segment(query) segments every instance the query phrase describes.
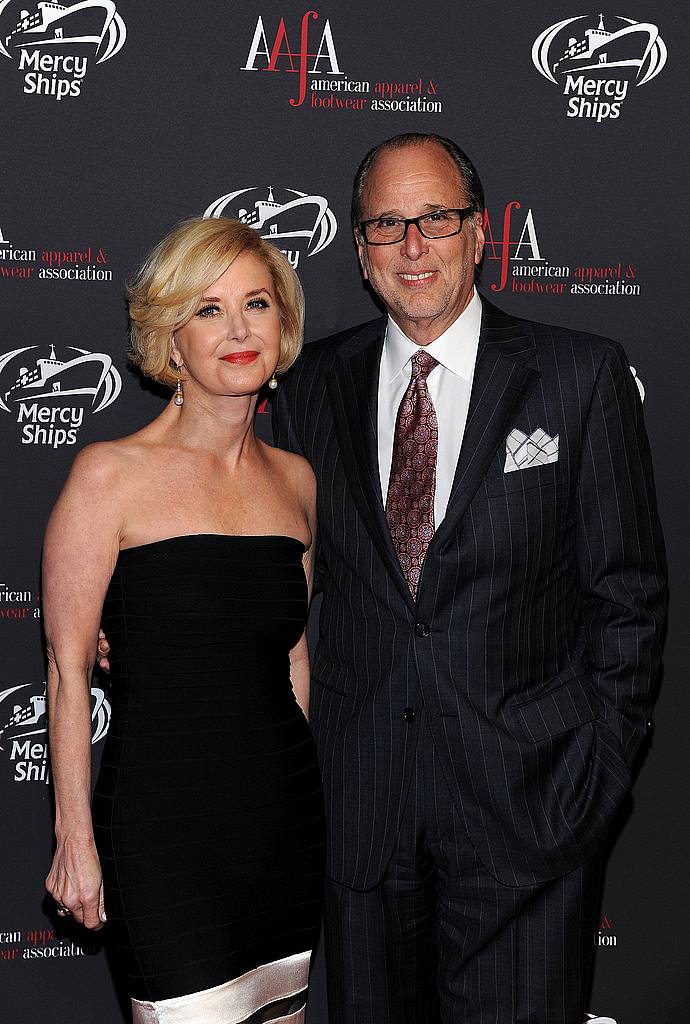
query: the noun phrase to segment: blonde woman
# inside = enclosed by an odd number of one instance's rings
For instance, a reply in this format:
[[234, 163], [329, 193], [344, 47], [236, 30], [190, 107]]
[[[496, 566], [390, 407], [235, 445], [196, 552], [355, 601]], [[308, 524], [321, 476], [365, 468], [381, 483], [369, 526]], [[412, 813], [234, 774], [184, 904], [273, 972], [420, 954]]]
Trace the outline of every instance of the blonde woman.
[[[132, 436], [91, 446], [79, 454], [49, 522], [44, 551], [44, 595], [49, 664], [50, 743], [56, 802], [56, 852], [46, 884], [62, 913], [93, 929], [105, 926], [118, 978], [132, 997], [134, 1022], [173, 1024], [278, 1020], [297, 1024], [303, 1020], [310, 955], [320, 923], [324, 849], [322, 791], [313, 740], [306, 720], [309, 673], [304, 631], [315, 543], [315, 485], [311, 468], [302, 458], [267, 446], [253, 432], [258, 392], [296, 359], [302, 343], [303, 299], [299, 282], [285, 257], [252, 229], [234, 221], [194, 219], [179, 226], [154, 249], [131, 286], [132, 358], [145, 374], [174, 388], [174, 398], [160, 416]], [[112, 721], [91, 806], [89, 685], [101, 619], [110, 644]]]

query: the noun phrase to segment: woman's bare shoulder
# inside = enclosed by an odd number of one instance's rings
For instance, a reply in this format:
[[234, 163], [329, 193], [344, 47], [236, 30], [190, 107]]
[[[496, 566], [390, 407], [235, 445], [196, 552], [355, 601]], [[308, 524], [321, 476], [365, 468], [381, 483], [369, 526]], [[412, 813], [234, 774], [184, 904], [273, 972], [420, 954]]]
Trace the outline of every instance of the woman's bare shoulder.
[[95, 442], [82, 449], [75, 458], [70, 475], [71, 482], [83, 485], [108, 485], [124, 479], [139, 468], [141, 472], [142, 458], [152, 447], [143, 430], [118, 439]]
[[306, 490], [316, 492], [316, 479], [310, 463], [301, 455], [265, 445], [267, 450], [274, 465], [283, 474], [287, 480], [302, 491]]

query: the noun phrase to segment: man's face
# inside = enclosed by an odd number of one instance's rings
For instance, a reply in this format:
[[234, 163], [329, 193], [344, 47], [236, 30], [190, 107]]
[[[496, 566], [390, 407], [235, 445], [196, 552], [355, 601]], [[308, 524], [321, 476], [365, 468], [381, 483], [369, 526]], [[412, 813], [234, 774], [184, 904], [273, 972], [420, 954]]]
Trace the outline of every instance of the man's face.
[[[383, 246], [369, 246], [357, 238], [359, 258], [364, 275], [405, 334], [419, 344], [429, 344], [447, 329], [466, 307], [472, 295], [475, 264], [479, 263], [483, 248], [482, 213], [476, 213], [467, 217], [459, 234], [439, 239], [425, 239], [414, 225], [409, 225], [404, 241]], [[363, 198], [362, 220], [383, 216], [414, 217], [439, 209], [462, 209], [470, 205], [457, 166], [447, 152], [436, 143], [430, 142], [401, 149], [384, 151], [375, 161], [369, 173]]]

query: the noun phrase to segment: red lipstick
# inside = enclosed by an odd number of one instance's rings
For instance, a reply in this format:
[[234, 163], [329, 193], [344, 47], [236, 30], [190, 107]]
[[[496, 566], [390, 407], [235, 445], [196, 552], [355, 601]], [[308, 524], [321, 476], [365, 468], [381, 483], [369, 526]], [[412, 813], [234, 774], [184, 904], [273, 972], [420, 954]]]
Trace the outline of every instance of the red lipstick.
[[229, 355], [221, 357], [223, 360], [237, 365], [244, 365], [252, 363], [259, 355], [258, 351], [250, 350], [243, 350], [227, 354]]

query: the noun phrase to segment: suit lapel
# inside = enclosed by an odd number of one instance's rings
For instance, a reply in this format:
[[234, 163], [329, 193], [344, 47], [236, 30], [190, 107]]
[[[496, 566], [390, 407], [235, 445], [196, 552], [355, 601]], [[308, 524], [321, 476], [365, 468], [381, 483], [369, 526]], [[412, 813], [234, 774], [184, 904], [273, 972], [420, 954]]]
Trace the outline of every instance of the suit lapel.
[[539, 372], [522, 362], [533, 349], [520, 324], [483, 300], [483, 311], [477, 359], [466, 426], [446, 513], [432, 541], [433, 545], [442, 544], [452, 535], [486, 473], [499, 446], [504, 443], [516, 415], [524, 405], [540, 378]]
[[406, 602], [412, 606], [413, 601], [392, 542], [381, 494], [378, 458], [377, 424], [379, 371], [386, 321], [383, 319], [367, 325], [344, 346], [327, 378], [327, 386], [344, 466], [356, 505], [372, 540]]
[[[446, 514], [431, 542], [432, 546], [442, 544], [451, 537], [482, 480], [499, 446], [504, 442], [516, 416], [540, 379], [540, 373], [523, 362], [534, 349], [520, 324], [484, 300], [478, 353], [466, 426]], [[344, 345], [326, 381], [344, 466], [355, 502], [365, 525], [395, 584], [408, 605], [414, 604], [391, 539], [380, 489], [377, 431], [379, 369], [386, 321], [382, 319], [365, 326]]]

